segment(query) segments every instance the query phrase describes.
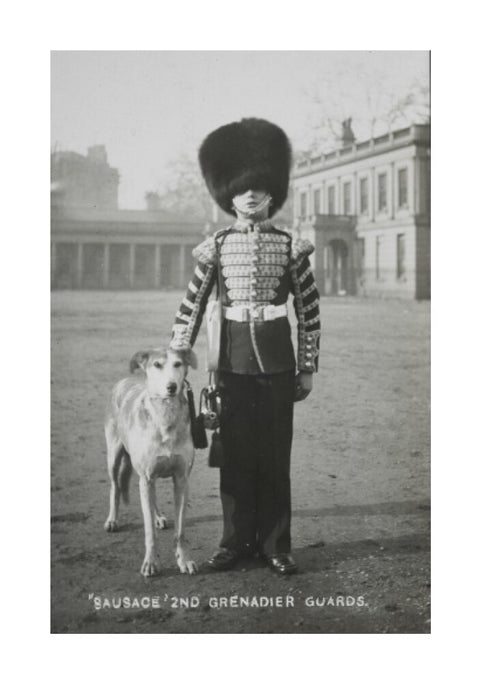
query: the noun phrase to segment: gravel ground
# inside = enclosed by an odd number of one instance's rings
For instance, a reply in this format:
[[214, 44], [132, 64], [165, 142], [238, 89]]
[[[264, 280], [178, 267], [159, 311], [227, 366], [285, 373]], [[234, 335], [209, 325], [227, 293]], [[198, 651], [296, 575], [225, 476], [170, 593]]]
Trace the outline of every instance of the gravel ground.
[[[162, 572], [149, 580], [139, 574], [143, 553], [143, 528], [136, 477], [132, 479], [130, 506], [121, 510], [121, 530], [107, 535], [102, 528], [108, 509], [108, 484], [103, 433], [103, 411], [111, 386], [123, 376], [134, 351], [167, 343], [172, 319], [183, 292], [55, 292], [52, 296], [52, 462], [51, 473], [52, 633], [430, 633], [430, 412], [429, 303], [423, 302], [342, 298], [322, 299], [322, 343], [320, 367], [311, 396], [296, 406], [292, 460], [293, 546], [301, 571], [293, 577], [275, 577], [257, 560], [243, 563], [229, 573], [210, 573], [204, 564], [218, 543], [221, 531], [221, 512], [218, 494], [218, 471], [207, 467], [207, 451], [198, 451], [191, 481], [192, 492], [187, 524], [188, 538], [201, 571], [194, 577], [179, 574], [175, 566], [171, 528], [162, 532]], [[170, 518], [173, 510], [171, 482], [159, 481], [157, 489]], [[206, 375], [201, 369], [190, 376], [197, 397]], [[195, 348], [201, 359], [204, 355], [203, 332]]]

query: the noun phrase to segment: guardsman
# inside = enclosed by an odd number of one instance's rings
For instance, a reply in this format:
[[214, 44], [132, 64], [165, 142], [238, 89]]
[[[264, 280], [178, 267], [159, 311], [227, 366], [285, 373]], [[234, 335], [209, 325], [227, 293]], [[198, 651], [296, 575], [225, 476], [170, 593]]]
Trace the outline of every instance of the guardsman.
[[[297, 566], [291, 554], [291, 518], [290, 463], [294, 401], [305, 399], [312, 389], [313, 373], [317, 371], [320, 333], [319, 298], [309, 260], [313, 245], [308, 241], [276, 228], [270, 220], [287, 198], [291, 160], [290, 143], [283, 129], [263, 119], [249, 118], [220, 127], [207, 136], [199, 150], [200, 167], [210, 193], [221, 208], [237, 218], [230, 227], [216, 232], [193, 250], [197, 263], [193, 277], [177, 312], [171, 345], [194, 346], [209, 296], [216, 284], [223, 311], [218, 372], [218, 383], [222, 397], [220, 432], [225, 459], [220, 469], [220, 491], [223, 514], [223, 535], [219, 548], [209, 561], [210, 568], [221, 570], [230, 569], [241, 558], [259, 554], [273, 571], [280, 574], [295, 573]], [[292, 293], [297, 322], [298, 343], [296, 360], [287, 313], [287, 299]]]

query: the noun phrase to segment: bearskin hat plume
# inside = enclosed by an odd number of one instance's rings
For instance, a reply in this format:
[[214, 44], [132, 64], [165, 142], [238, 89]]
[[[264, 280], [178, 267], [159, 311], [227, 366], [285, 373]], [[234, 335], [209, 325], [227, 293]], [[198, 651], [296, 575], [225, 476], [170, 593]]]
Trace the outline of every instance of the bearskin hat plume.
[[255, 118], [245, 118], [240, 121], [225, 125], [210, 133], [203, 142], [199, 151], [199, 162], [202, 173], [210, 193], [220, 207], [227, 213], [235, 215], [232, 205], [232, 198], [249, 190], [265, 190], [272, 196], [271, 215], [278, 211], [285, 201], [288, 193], [289, 176], [291, 161], [291, 148], [288, 138], [281, 128], [263, 119]]

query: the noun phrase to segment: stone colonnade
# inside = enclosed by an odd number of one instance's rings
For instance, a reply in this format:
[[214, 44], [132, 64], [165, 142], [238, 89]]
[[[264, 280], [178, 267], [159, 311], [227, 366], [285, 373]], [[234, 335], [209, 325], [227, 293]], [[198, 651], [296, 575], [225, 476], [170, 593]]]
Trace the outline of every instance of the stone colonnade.
[[184, 287], [193, 273], [193, 263], [191, 252], [198, 240], [191, 243], [158, 243], [146, 244], [142, 242], [105, 242], [65, 241], [60, 237], [52, 242], [51, 259], [52, 288], [65, 288], [82, 289], [86, 288], [115, 289], [154, 289], [162, 287]]

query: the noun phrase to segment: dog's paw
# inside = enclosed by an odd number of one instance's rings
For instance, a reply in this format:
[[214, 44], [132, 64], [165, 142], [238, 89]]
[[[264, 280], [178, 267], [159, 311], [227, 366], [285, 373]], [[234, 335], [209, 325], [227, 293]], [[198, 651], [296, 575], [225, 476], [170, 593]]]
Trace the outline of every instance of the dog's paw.
[[104, 529], [108, 532], [113, 532], [118, 531], [119, 526], [118, 525], [118, 521], [114, 520], [107, 519], [104, 525]]
[[168, 528], [168, 524], [167, 519], [163, 514], [156, 514], [155, 517], [155, 527], [158, 529], [163, 530]]
[[198, 569], [196, 562], [192, 560], [178, 554], [177, 555], [177, 564], [179, 568], [181, 573], [188, 574], [192, 575], [197, 573]]
[[150, 577], [155, 575], [159, 573], [159, 568], [158, 563], [150, 558], [145, 558], [142, 564], [141, 570], [141, 574], [146, 577]]
[[192, 560], [188, 560], [185, 564], [186, 568], [186, 571], [182, 573], [187, 573], [191, 575], [195, 574], [198, 572], [198, 568], [196, 563]]

